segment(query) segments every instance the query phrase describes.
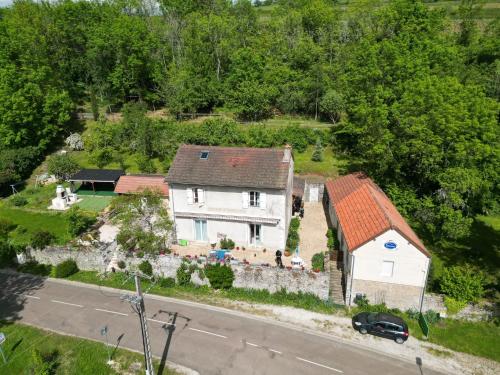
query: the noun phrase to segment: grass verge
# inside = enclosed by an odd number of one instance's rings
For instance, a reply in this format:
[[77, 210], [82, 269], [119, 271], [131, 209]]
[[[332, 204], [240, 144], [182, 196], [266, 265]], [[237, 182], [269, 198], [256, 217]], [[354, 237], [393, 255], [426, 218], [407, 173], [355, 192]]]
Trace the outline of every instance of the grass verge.
[[[6, 336], [6, 342], [2, 345], [7, 360], [7, 364], [0, 363], [0, 374], [29, 374], [33, 373], [40, 374], [70, 374], [91, 375], [98, 374], [102, 375], [111, 374], [143, 374], [143, 355], [125, 350], [111, 348], [112, 359], [116, 363], [111, 366], [107, 365], [108, 351], [103, 343], [62, 335], [25, 325], [0, 322], [0, 329]], [[40, 351], [45, 360], [41, 363], [36, 359], [35, 348]], [[165, 367], [163, 374], [168, 375], [173, 375], [178, 373]], [[42, 372], [43, 365], [51, 366], [52, 371]]]

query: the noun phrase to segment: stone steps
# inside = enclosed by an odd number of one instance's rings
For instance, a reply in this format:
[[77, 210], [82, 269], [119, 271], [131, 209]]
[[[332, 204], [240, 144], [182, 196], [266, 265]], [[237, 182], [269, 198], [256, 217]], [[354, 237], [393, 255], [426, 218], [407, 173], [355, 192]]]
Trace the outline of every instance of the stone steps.
[[344, 304], [343, 279], [343, 275], [342, 270], [338, 268], [337, 262], [331, 260], [329, 261], [330, 281], [330, 290], [329, 294], [330, 298], [334, 303], [339, 304]]

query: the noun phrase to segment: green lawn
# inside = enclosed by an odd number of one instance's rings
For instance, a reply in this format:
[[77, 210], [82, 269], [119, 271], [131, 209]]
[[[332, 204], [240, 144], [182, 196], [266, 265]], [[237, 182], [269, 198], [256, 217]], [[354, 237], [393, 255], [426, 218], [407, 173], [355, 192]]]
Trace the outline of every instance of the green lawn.
[[[80, 166], [82, 168], [99, 168], [89, 160], [89, 154], [85, 151], [73, 151], [68, 153]], [[125, 163], [125, 169], [127, 173], [141, 173], [137, 164], [136, 157], [137, 156], [128, 154], [123, 156], [125, 156], [124, 165]], [[118, 162], [113, 162], [105, 166], [106, 169], [122, 169]], [[161, 163], [158, 158], [152, 159], [158, 173], [162, 171], [162, 167]]]
[[348, 165], [347, 161], [336, 157], [331, 147], [326, 147], [323, 152], [323, 161], [319, 162], [312, 161], [311, 158], [314, 150], [314, 146], [308, 146], [307, 150], [303, 153], [294, 152], [295, 172], [301, 174], [314, 174], [329, 177], [335, 177], [345, 171]]
[[0, 203], [0, 217], [7, 219], [19, 226], [14, 231], [9, 234], [11, 237], [14, 243], [23, 244], [29, 243], [32, 234], [38, 231], [44, 230], [52, 233], [55, 237], [55, 244], [65, 244], [72, 238], [68, 231], [68, 223], [64, 215], [65, 214], [54, 212], [44, 212], [32, 211], [25, 209], [8, 207], [4, 204]]
[[[34, 185], [28, 185], [25, 189], [21, 190], [18, 194], [12, 195], [5, 200], [7, 205], [12, 206], [12, 201], [16, 196], [25, 198], [28, 202], [23, 208], [33, 209], [40, 210], [45, 210], [51, 205], [51, 201], [55, 196], [55, 191], [58, 184], [54, 183], [55, 184], [47, 184], [49, 185], [35, 187]], [[67, 187], [70, 185], [64, 182], [63, 186]]]
[[301, 127], [305, 127], [321, 129], [326, 129], [331, 127], [332, 125], [331, 123], [318, 121], [311, 118], [296, 116], [278, 116], [263, 121], [258, 124], [263, 124], [272, 127], [284, 127], [294, 125], [298, 125]]
[[[122, 349], [110, 350], [113, 354], [112, 358], [116, 363], [115, 369], [107, 365], [108, 351], [103, 343], [66, 336], [20, 324], [14, 324], [0, 323], [0, 331], [6, 334], [6, 340], [2, 347], [8, 360], [7, 365], [0, 361], [0, 374], [43, 374], [37, 371], [33, 359], [34, 349], [38, 349], [44, 354], [54, 353], [55, 370], [54, 374], [102, 375], [109, 374], [143, 374], [143, 355]], [[170, 375], [177, 374], [172, 370], [165, 367], [163, 374]], [[110, 332], [110, 342], [116, 342], [117, 333]], [[141, 370], [135, 369], [140, 364]]]
[[97, 213], [103, 210], [108, 206], [109, 206], [113, 198], [112, 196], [89, 196], [87, 195], [78, 197], [82, 199], [82, 201], [75, 204], [86, 211]]

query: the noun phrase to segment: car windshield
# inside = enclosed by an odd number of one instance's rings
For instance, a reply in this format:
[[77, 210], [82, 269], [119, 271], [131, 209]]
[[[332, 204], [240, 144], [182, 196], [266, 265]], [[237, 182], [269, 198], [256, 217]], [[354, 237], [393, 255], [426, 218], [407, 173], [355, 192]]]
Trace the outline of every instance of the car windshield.
[[370, 313], [367, 317], [367, 321], [370, 323], [372, 323], [376, 321], [376, 318], [377, 314], [375, 313]]

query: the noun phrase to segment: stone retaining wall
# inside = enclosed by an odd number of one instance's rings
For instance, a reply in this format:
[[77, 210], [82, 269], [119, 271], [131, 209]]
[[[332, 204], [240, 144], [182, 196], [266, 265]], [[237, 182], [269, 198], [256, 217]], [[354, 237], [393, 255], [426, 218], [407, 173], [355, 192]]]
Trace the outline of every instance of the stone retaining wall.
[[[232, 265], [235, 276], [233, 287], [253, 289], [264, 289], [273, 293], [284, 288], [289, 292], [296, 292], [311, 293], [324, 300], [328, 300], [329, 284], [329, 273], [318, 273], [307, 271], [280, 269], [273, 267]], [[81, 270], [105, 271], [114, 254], [110, 251], [80, 250], [63, 247], [49, 247], [43, 250], [30, 250], [30, 258], [40, 263], [56, 265], [67, 259], [74, 259]], [[166, 277], [176, 277], [176, 272], [182, 262], [182, 258], [178, 256], [166, 255], [152, 259], [148, 259], [152, 265], [154, 274]], [[123, 253], [118, 253], [117, 261], [124, 260], [128, 269], [137, 267], [144, 259], [125, 257]], [[207, 279], [201, 280], [195, 271], [192, 276], [192, 282], [198, 285], [207, 284]]]

